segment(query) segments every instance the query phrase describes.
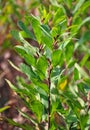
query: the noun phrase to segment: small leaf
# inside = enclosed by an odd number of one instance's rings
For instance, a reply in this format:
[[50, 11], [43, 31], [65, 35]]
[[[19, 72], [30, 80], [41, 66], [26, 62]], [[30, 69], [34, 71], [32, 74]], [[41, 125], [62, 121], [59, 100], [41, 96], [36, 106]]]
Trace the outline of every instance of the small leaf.
[[76, 63], [75, 62], [75, 67], [80, 73], [84, 78], [89, 78], [88, 74]]
[[86, 31], [88, 32], [84, 32], [82, 36], [78, 42], [80, 45], [82, 44], [90, 41], [90, 31]]
[[22, 72], [27, 75], [29, 79], [34, 80], [34, 79], [38, 80], [38, 78], [36, 74], [34, 72], [31, 67], [23, 63], [21, 63], [20, 66], [21, 72]]
[[10, 108], [10, 106], [6, 106], [1, 108], [0, 109], [0, 113], [1, 113], [6, 110]]
[[61, 57], [62, 51], [60, 50], [55, 50], [52, 55], [52, 64], [55, 66], [59, 64], [60, 64]]
[[87, 64], [87, 61], [90, 55], [87, 53], [86, 53], [82, 59], [80, 63], [81, 66], [83, 66]]
[[18, 71], [20, 71], [20, 69], [16, 66], [9, 60], [8, 60], [11, 66]]
[[22, 56], [29, 65], [35, 66], [36, 60], [34, 56], [35, 53], [33, 49], [32, 50], [32, 46], [31, 48], [27, 47], [29, 48], [26, 47], [26, 48], [22, 46], [19, 46], [19, 45], [15, 47], [16, 51], [18, 52], [20, 56]]
[[25, 113], [18, 109], [19, 113], [25, 118], [29, 120], [35, 125], [39, 124], [38, 123], [37, 121], [33, 119]]
[[14, 126], [16, 126], [25, 130], [30, 129], [30, 130], [34, 130], [34, 129], [30, 127], [26, 124], [23, 124], [23, 125], [14, 121], [14, 120], [7, 118], [6, 119], [9, 123], [10, 124]]
[[79, 11], [77, 10], [82, 6], [85, 1], [86, 0], [79, 0], [79, 1], [75, 7], [74, 11], [73, 9], [73, 14], [77, 12], [75, 11]]
[[78, 26], [78, 31], [85, 23], [90, 22], [90, 17], [87, 17], [87, 18], [83, 20], [81, 24]]
[[41, 56], [37, 61], [36, 67], [37, 69], [38, 70], [43, 73], [45, 79], [45, 77], [46, 71], [48, 67], [47, 59], [43, 56]]
[[76, 80], [74, 81], [79, 80], [79, 73], [77, 69], [75, 67], [74, 72], [74, 80]]
[[43, 105], [38, 101], [33, 101], [31, 104], [31, 109], [35, 114], [39, 122], [41, 121], [42, 117], [43, 109]]
[[19, 21], [18, 24], [19, 26], [29, 37], [30, 38], [34, 40], [36, 40], [33, 34], [22, 21]]
[[53, 43], [53, 40], [51, 34], [50, 34], [44, 24], [43, 27], [41, 24], [40, 28], [42, 31], [42, 42], [44, 45], [45, 43], [47, 47], [51, 48]]
[[9, 80], [5, 79], [7, 83], [8, 83], [11, 88], [12, 89], [17, 92], [19, 91]]
[[40, 28], [40, 23], [38, 19], [34, 16], [33, 15], [29, 16], [27, 14], [26, 18], [29, 22], [30, 21], [31, 24], [34, 31], [34, 33], [38, 42], [39, 42], [40, 45], [41, 42], [42, 32]]
[[11, 30], [10, 32], [13, 37], [18, 41], [21, 41], [19, 36], [19, 32], [16, 30]]
[[11, 30], [11, 32], [10, 32], [13, 37], [18, 41], [24, 44], [24, 46], [30, 46], [30, 44], [22, 37], [21, 33], [16, 30]]
[[58, 87], [60, 90], [64, 91], [66, 87], [67, 83], [67, 79], [66, 79], [60, 83]]

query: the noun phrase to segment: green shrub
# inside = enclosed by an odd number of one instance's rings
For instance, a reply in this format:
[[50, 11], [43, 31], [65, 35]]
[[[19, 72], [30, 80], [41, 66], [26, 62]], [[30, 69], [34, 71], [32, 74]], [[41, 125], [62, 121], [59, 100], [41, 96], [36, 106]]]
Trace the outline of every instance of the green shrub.
[[[8, 120], [12, 124], [22, 128], [26, 130], [33, 130], [37, 129], [41, 130], [45, 129], [46, 130], [74, 130], [78, 129], [85, 130], [90, 126], [89, 121], [89, 101], [87, 101], [87, 93], [89, 93], [90, 85], [89, 76], [90, 60], [89, 62], [90, 52], [88, 47], [88, 43], [90, 40], [90, 31], [87, 30], [90, 29], [89, 21], [90, 23], [90, 17], [87, 17], [88, 12], [88, 8], [90, 4], [90, 1], [81, 0], [74, 2], [70, 0], [50, 0], [50, 5], [46, 2], [41, 3], [39, 9], [39, 16], [34, 16], [27, 13], [25, 16], [25, 22], [19, 21], [18, 26], [20, 27], [20, 31], [15, 30], [11, 31], [11, 33], [15, 39], [22, 43], [14, 48], [24, 60], [24, 63], [21, 63], [19, 67], [17, 67], [10, 62], [13, 67], [27, 75], [27, 78], [17, 77], [17, 83], [15, 87], [11, 82], [7, 80], [8, 83], [12, 89], [18, 93], [25, 103], [26, 107], [34, 113], [35, 119], [31, 117], [19, 110], [20, 114], [32, 122], [32, 127], [27, 124], [19, 124], [9, 119]], [[29, 39], [30, 43], [26, 40]], [[28, 28], [30, 27], [32, 31]], [[33, 40], [34, 46], [32, 43]]]

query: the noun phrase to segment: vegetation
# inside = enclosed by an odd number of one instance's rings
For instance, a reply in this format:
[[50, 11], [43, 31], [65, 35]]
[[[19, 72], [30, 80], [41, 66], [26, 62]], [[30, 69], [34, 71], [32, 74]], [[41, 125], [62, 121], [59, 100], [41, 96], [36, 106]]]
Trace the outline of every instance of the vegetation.
[[11, 30], [10, 34], [21, 44], [15, 46], [16, 52], [22, 57], [24, 62], [19, 65], [21, 66], [16, 66], [9, 60], [10, 64], [17, 70], [25, 74], [26, 78], [18, 76], [16, 79], [17, 81], [14, 86], [8, 79], [7, 81], [11, 88], [21, 97], [24, 102], [26, 107], [33, 112], [34, 117], [30, 116], [26, 113], [22, 112], [19, 108], [17, 108], [21, 115], [29, 120], [33, 124], [29, 125], [28, 123], [24, 124], [20, 124], [10, 119], [7, 119], [10, 123], [21, 128], [25, 130], [90, 130], [90, 110], [89, 112], [90, 104], [90, 78], [89, 80], [90, 72], [89, 73], [90, 65], [90, 53], [89, 49], [90, 43], [90, 36], [89, 38], [90, 33], [89, 28], [90, 30], [90, 16], [89, 11], [90, 1], [80, 0], [73, 1], [69, 0], [50, 0], [46, 1], [34, 1], [34, 7], [37, 7], [37, 16], [30, 14], [28, 10], [27, 10], [23, 20], [18, 21], [18, 26], [21, 30]]

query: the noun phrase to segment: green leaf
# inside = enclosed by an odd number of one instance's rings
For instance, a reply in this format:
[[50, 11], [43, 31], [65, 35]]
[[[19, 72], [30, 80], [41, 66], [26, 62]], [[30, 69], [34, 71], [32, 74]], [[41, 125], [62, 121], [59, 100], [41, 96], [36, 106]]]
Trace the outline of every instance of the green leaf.
[[87, 11], [90, 5], [90, 1], [85, 1], [81, 7], [79, 9], [74, 15], [74, 18], [78, 18], [76, 17], [80, 16], [81, 13], [85, 14], [83, 13], [86, 11]]
[[82, 44], [90, 41], [90, 31], [86, 31], [88, 32], [84, 32], [82, 36], [78, 42], [80, 45]]
[[51, 48], [53, 43], [53, 40], [51, 35], [45, 25], [42, 26], [41, 24], [40, 28], [42, 31], [42, 43], [46, 45], [47, 47]]
[[40, 87], [45, 91], [48, 92], [48, 88], [47, 85], [42, 82], [36, 72], [34, 72], [32, 68], [29, 66], [23, 63], [21, 64], [20, 65], [21, 72], [22, 72], [27, 75], [29, 79], [31, 79], [32, 82], [36, 85]]
[[90, 21], [90, 17], [88, 17], [84, 19], [82, 23], [78, 26], [78, 30], [86, 23]]
[[24, 117], [29, 120], [30, 120], [35, 126], [39, 123], [31, 117], [29, 116], [25, 113], [18, 109], [19, 113]]
[[51, 4], [55, 6], [56, 5], [57, 7], [58, 4], [56, 0], [50, 0]]
[[[39, 80], [38, 81], [34, 81], [35, 85], [37, 85], [37, 87], [36, 88], [39, 88], [37, 89], [39, 93], [43, 93], [43, 92], [41, 92], [39, 91], [40, 90], [42, 89], [44, 92], [46, 96], [46, 93], [48, 94], [49, 91], [49, 89], [48, 89], [48, 85], [44, 83], [43, 83], [43, 81]], [[40, 89], [40, 88], [42, 88]], [[45, 93], [45, 92], [47, 92]]]
[[22, 21], [19, 21], [18, 24], [21, 30], [22, 29], [29, 37], [30, 38], [34, 40], [36, 40], [33, 34]]
[[66, 17], [64, 14], [63, 8], [60, 8], [60, 6], [57, 10], [53, 19], [53, 23], [56, 24], [58, 24], [67, 18]]
[[22, 37], [21, 33], [16, 30], [13, 30], [10, 32], [13, 37], [18, 41], [24, 44], [25, 47], [29, 46], [28, 47], [30, 48], [31, 46], [34, 51], [35, 49]]
[[29, 48], [26, 47], [26, 48], [22, 46], [19, 46], [19, 45], [15, 47], [16, 51], [20, 54], [19, 55], [23, 57], [26, 62], [30, 65], [35, 66], [36, 60], [34, 56], [35, 53], [31, 47], [29, 51]]
[[73, 42], [71, 41], [67, 46], [65, 52], [65, 56], [67, 63], [70, 61], [73, 55], [74, 45], [73, 47]]
[[75, 12], [78, 11], [78, 9], [82, 6], [85, 1], [86, 0], [79, 0], [79, 1], [75, 7], [74, 11], [73, 9], [73, 14], [77, 13]]
[[[32, 68], [29, 66], [23, 63], [21, 65], [20, 63], [20, 68], [23, 73], [27, 75], [29, 79], [31, 79], [32, 82], [39, 87], [40, 87], [45, 91], [48, 93], [48, 86], [40, 80], [40, 79], [36, 72], [34, 72]], [[38, 88], [38, 90], [39, 90], [39, 89]]]
[[43, 110], [43, 105], [38, 101], [33, 101], [31, 104], [31, 110], [35, 113], [38, 120], [40, 122], [42, 118]]
[[74, 81], [79, 80], [79, 73], [77, 69], [75, 67], [74, 72], [74, 80], [76, 80]]
[[13, 37], [18, 41], [20, 42], [21, 40], [19, 36], [19, 32], [16, 30], [11, 30], [10, 32]]
[[3, 106], [5, 107], [0, 108], [0, 113], [1, 113], [6, 110], [10, 108], [10, 106]]
[[9, 123], [10, 124], [14, 126], [16, 126], [25, 130], [30, 129], [31, 130], [35, 130], [29, 126], [30, 125], [24, 124], [23, 125], [12, 120], [13, 119], [6, 118], [6, 119]]
[[76, 63], [75, 62], [75, 67], [84, 78], [89, 78], [88, 74]]
[[71, 36], [67, 38], [67, 41], [65, 38], [65, 42], [63, 39], [63, 43], [60, 45], [60, 49], [63, 50], [71, 41], [73, 37], [74, 36]]
[[10, 81], [6, 79], [6, 81], [9, 85], [11, 88], [12, 89], [17, 92], [19, 91], [18, 88], [15, 87]]
[[60, 50], [55, 50], [52, 54], [52, 62], [53, 66], [55, 66], [59, 64], [60, 64], [61, 57], [62, 51]]
[[52, 30], [52, 36], [55, 37], [58, 35], [58, 28], [57, 27], [53, 27]]
[[26, 18], [29, 22], [30, 21], [31, 24], [34, 31], [34, 33], [36, 37], [36, 38], [39, 43], [39, 45], [42, 41], [41, 36], [42, 38], [42, 32], [40, 28], [40, 24], [39, 20], [34, 16], [32, 15], [28, 16], [27, 14]]
[[83, 57], [80, 63], [81, 67], [82, 66], [86, 65], [86, 63], [90, 55], [87, 53], [83, 56]]
[[47, 67], [48, 69], [48, 63], [46, 58], [44, 57], [46, 56], [42, 56], [38, 58], [40, 59], [37, 60], [36, 67], [38, 72], [39, 69], [39, 72], [42, 72], [44, 76], [44, 78], [45, 78]]
[[33, 79], [38, 80], [38, 77], [35, 73], [31, 67], [23, 63], [21, 63], [20, 66], [21, 72], [22, 72], [27, 75], [29, 79], [33, 80], [35, 80]]
[[82, 109], [80, 113], [80, 125], [82, 130], [86, 130], [85, 129], [87, 125], [87, 123], [89, 116], [86, 112], [86, 111]]

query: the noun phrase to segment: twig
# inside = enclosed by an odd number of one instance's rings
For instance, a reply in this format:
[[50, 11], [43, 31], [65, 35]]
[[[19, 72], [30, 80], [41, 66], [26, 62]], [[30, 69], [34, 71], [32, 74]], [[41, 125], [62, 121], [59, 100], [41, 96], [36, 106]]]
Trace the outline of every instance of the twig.
[[50, 112], [51, 114], [50, 109], [51, 102], [50, 99], [50, 93], [51, 81], [50, 76], [52, 68], [51, 62], [48, 58], [49, 67], [48, 68], [48, 85], [49, 89], [48, 102], [48, 130], [50, 130]]

